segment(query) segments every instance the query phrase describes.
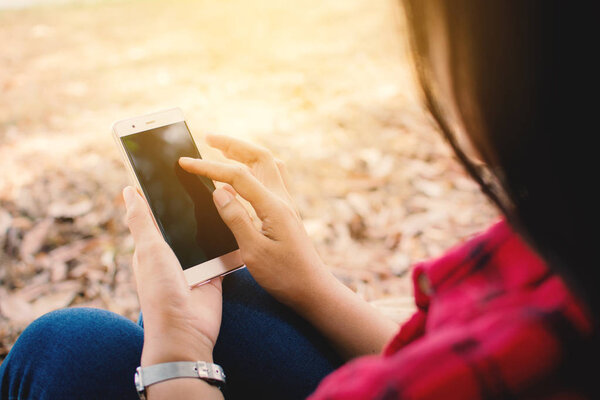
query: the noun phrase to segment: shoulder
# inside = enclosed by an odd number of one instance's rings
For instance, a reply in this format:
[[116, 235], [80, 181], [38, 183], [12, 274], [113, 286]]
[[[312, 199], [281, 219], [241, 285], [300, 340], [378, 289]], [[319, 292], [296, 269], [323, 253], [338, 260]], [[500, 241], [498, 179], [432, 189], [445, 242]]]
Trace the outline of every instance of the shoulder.
[[[419, 264], [414, 268], [413, 277], [415, 293], [419, 293], [421, 298], [420, 307], [427, 312], [427, 330], [438, 329], [447, 324], [467, 325], [483, 319], [506, 318], [514, 322], [539, 319], [558, 314], [563, 315], [565, 320], [574, 325], [583, 332], [588, 331], [591, 327], [582, 310], [581, 303], [569, 289], [559, 275], [555, 274], [546, 264], [505, 221], [501, 220], [486, 231], [451, 249], [443, 257]], [[423, 281], [427, 284], [425, 294]]]
[[413, 281], [417, 303], [420, 308], [427, 309], [435, 302], [436, 305], [449, 302], [456, 306], [459, 301], [473, 306], [480, 302], [487, 303], [493, 299], [521, 289], [533, 288], [552, 276], [551, 272], [540, 257], [518, 236], [504, 220], [500, 220], [485, 231], [450, 249], [441, 257], [418, 264], [413, 270]]
[[[500, 221], [485, 232], [451, 249], [441, 258], [416, 265], [413, 275], [418, 312], [403, 327], [388, 347], [383, 357], [371, 357], [357, 360], [324, 381], [321, 393], [329, 392], [331, 396], [314, 398], [476, 398], [530, 395], [541, 387], [554, 392], [568, 386], [568, 366], [573, 364], [572, 354], [584, 352], [592, 328], [578, 300], [566, 286], [504, 221]], [[341, 386], [345, 395], [337, 396]]]

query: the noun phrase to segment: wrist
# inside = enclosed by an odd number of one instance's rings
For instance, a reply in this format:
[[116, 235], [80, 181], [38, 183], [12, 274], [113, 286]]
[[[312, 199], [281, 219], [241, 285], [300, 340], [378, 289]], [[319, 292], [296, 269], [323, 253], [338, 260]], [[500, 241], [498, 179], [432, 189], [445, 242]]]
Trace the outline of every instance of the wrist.
[[213, 361], [212, 351], [208, 352], [194, 352], [183, 350], [155, 349], [148, 349], [144, 346], [141, 359], [141, 366], [144, 367], [167, 362], [188, 361], [203, 361], [212, 363]]
[[141, 362], [142, 367], [165, 362], [186, 361], [200, 361], [213, 362], [212, 355], [214, 344], [209, 338], [193, 330], [167, 329], [159, 329], [158, 327], [148, 325], [144, 332], [144, 343]]
[[320, 261], [318, 265], [313, 265], [303, 277], [302, 279], [296, 280], [295, 288], [288, 293], [286, 304], [297, 312], [303, 315], [306, 310], [310, 310], [322, 302], [327, 292], [335, 285], [340, 283], [328, 269], [324, 263]]
[[[143, 367], [161, 363], [181, 361], [203, 361], [213, 363], [213, 358], [212, 354], [213, 348], [203, 343], [178, 342], [172, 339], [159, 341], [151, 340], [144, 343], [141, 360], [141, 366]], [[180, 343], [186, 343], [182, 346]]]
[[182, 361], [203, 361], [211, 363], [213, 362], [212, 352], [199, 353], [195, 351], [193, 356], [192, 352], [186, 351], [153, 350], [148, 350], [144, 346], [141, 359], [141, 366], [144, 367], [162, 363]]

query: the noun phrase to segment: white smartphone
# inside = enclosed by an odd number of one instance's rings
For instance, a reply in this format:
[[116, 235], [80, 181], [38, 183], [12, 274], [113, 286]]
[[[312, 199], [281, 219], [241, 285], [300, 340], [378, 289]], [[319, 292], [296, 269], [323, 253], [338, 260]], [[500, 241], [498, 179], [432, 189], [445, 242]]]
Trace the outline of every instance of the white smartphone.
[[213, 202], [212, 193], [216, 189], [212, 180], [188, 173], [179, 166], [178, 161], [180, 157], [200, 158], [200, 154], [184, 119], [183, 112], [178, 108], [172, 109], [120, 121], [113, 124], [113, 134], [135, 186], [139, 188], [148, 202], [156, 225], [180, 262], [189, 285], [193, 286], [244, 267], [236, 240], [230, 230], [222, 220]]

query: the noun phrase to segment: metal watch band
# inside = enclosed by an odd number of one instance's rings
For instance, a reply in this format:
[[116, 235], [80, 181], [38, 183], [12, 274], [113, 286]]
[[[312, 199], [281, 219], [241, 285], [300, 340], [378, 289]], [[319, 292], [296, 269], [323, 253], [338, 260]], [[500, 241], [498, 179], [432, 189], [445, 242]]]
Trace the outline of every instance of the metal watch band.
[[225, 375], [222, 368], [219, 365], [202, 361], [195, 362], [175, 362], [163, 363], [145, 367], [137, 367], [135, 375], [135, 382], [136, 388], [141, 399], [145, 400], [145, 388], [153, 384], [167, 380], [178, 378], [198, 378], [206, 381], [210, 384], [221, 387], [225, 384]]

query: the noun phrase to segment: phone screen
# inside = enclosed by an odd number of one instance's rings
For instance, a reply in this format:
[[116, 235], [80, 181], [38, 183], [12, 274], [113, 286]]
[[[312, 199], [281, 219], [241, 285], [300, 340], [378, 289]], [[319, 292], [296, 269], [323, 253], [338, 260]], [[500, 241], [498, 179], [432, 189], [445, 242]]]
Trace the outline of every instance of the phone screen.
[[173, 124], [121, 137], [122, 143], [163, 236], [174, 252], [184, 269], [188, 268], [238, 249], [234, 236], [222, 220], [213, 202], [212, 193], [215, 187], [210, 179], [188, 173], [179, 166], [178, 161], [180, 157], [201, 158], [185, 121], [181, 121]]

